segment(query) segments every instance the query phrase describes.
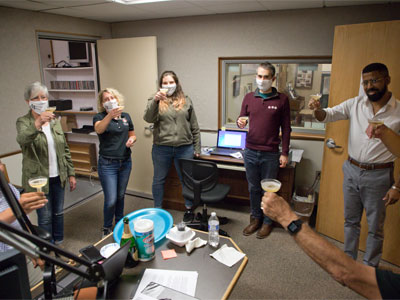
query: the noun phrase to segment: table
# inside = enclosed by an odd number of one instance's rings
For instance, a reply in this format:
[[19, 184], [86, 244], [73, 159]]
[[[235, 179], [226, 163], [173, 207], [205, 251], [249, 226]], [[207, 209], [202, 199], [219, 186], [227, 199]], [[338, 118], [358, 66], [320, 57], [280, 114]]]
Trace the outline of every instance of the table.
[[[219, 182], [230, 185], [231, 189], [227, 197], [229, 201], [238, 202], [241, 204], [250, 205], [248, 187], [243, 159], [237, 159], [229, 156], [209, 155], [201, 155], [199, 159], [217, 163], [219, 174]], [[185, 211], [184, 201], [182, 194], [182, 187], [175, 169], [174, 164], [173, 163], [167, 177], [164, 190], [163, 208]], [[284, 169], [279, 168], [278, 180], [282, 182], [282, 186], [278, 194], [291, 203], [294, 186], [296, 162], [290, 162]]]
[[[249, 260], [246, 256], [236, 264], [230, 268], [218, 262], [213, 258], [208, 255], [216, 250], [207, 244], [203, 247], [195, 249], [190, 254], [186, 253], [185, 247], [179, 247], [171, 243], [168, 239], [164, 238], [156, 244], [156, 249], [155, 258], [148, 262], [140, 262], [137, 267], [130, 269], [124, 269], [123, 273], [116, 285], [111, 288], [109, 295], [109, 299], [131, 299], [134, 295], [145, 268], [187, 271], [197, 271], [198, 275], [196, 291], [195, 297], [202, 299], [227, 299], [234, 287]], [[169, 249], [175, 249], [178, 257], [171, 259], [163, 260], [161, 254], [161, 250], [167, 250]], [[241, 251], [234, 241], [230, 238], [220, 236], [220, 246], [226, 244]], [[111, 234], [94, 245], [99, 249], [106, 244], [114, 242], [112, 234]], [[195, 230], [196, 236], [206, 240], [208, 239], [208, 233]], [[65, 271], [64, 276], [69, 273]]]

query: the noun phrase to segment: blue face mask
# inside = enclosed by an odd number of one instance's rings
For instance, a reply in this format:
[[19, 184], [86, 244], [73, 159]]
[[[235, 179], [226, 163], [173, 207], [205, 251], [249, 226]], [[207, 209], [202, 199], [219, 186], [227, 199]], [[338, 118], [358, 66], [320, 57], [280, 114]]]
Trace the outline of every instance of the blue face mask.
[[43, 112], [48, 108], [48, 101], [46, 100], [36, 101], [30, 100], [29, 102], [29, 106], [35, 113], [39, 115]]

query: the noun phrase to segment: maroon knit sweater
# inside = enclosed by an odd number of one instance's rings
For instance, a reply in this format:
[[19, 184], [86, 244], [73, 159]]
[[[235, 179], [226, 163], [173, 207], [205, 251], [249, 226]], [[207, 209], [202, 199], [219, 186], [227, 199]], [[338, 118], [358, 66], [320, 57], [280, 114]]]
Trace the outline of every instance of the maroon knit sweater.
[[282, 132], [282, 154], [287, 156], [289, 152], [290, 136], [291, 129], [290, 122], [290, 109], [288, 97], [284, 94], [280, 93], [273, 87], [273, 94], [266, 99], [264, 99], [260, 96], [258, 88], [255, 92], [249, 93], [244, 97], [240, 114], [240, 116], [249, 116], [249, 129], [246, 141], [246, 148], [254, 150], [274, 152], [278, 152], [280, 143], [281, 141], [279, 137], [280, 129]]

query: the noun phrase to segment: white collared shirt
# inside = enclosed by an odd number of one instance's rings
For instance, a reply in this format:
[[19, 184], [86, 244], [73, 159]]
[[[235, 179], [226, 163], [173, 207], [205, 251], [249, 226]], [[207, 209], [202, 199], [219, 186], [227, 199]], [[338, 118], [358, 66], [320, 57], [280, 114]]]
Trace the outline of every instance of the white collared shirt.
[[397, 133], [400, 134], [400, 101], [396, 99], [393, 95], [384, 107], [382, 107], [374, 116], [372, 104], [366, 96], [359, 96], [347, 100], [331, 108], [324, 109], [326, 113], [326, 118], [322, 122], [331, 122], [341, 120], [349, 120], [350, 124], [349, 128], [348, 145], [348, 150], [349, 156], [361, 163], [383, 163], [392, 162], [397, 158], [387, 148], [380, 139], [369, 138], [365, 132], [369, 124], [368, 119], [382, 120], [386, 126], [390, 128]]

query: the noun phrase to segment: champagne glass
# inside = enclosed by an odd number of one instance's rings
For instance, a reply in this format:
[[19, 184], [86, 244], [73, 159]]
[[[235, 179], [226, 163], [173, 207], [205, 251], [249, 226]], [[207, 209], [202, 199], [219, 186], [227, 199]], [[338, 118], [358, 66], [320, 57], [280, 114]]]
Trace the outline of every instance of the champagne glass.
[[33, 188], [36, 188], [37, 190], [37, 192], [42, 192], [42, 187], [46, 185], [48, 180], [47, 177], [40, 176], [38, 177], [30, 178], [28, 181], [29, 185]]
[[281, 187], [281, 183], [279, 180], [273, 179], [265, 179], [261, 180], [261, 186], [263, 190], [267, 192], [271, 192], [275, 193], [279, 191]]
[[169, 88], [160, 88], [160, 92], [164, 94], [165, 95], [167, 95], [168, 89]]
[[[281, 183], [279, 180], [273, 179], [265, 179], [261, 180], [261, 186], [263, 190], [267, 192], [271, 192], [275, 193], [279, 191], [281, 187]], [[263, 210], [262, 201], [261, 203], [261, 210]]]
[[[374, 130], [375, 129], [379, 126], [384, 124], [384, 121], [377, 119], [370, 119], [369, 118], [368, 123], [373, 126]], [[373, 138], [377, 140], [380, 140], [376, 138], [375, 138], [374, 134], [372, 137]]]
[[[120, 106], [122, 105], [118, 106], [119, 109], [123, 110], [124, 108], [124, 106]], [[122, 115], [121, 117], [122, 113], [121, 111], [121, 115], [117, 118], [120, 119], [122, 119]]]
[[[48, 112], [50, 112], [54, 114], [55, 110], [56, 110], [56, 106], [52, 106], [50, 107], [49, 107], [45, 110]], [[50, 123], [53, 124], [54, 122], [54, 120], [51, 120]]]

